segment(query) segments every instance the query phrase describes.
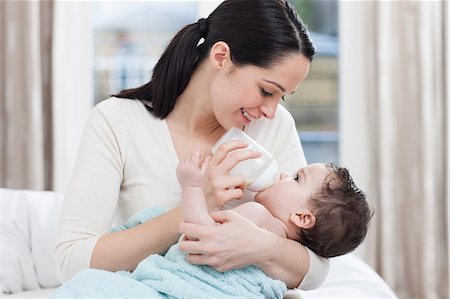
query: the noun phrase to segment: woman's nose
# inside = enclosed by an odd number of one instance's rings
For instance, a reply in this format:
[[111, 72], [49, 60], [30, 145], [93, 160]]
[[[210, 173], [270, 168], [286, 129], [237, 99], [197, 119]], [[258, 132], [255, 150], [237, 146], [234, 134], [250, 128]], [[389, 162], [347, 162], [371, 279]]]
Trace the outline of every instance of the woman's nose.
[[276, 109], [278, 104], [278, 101], [270, 101], [270, 103], [267, 103], [261, 106], [260, 110], [264, 117], [269, 119], [273, 119], [275, 116]]

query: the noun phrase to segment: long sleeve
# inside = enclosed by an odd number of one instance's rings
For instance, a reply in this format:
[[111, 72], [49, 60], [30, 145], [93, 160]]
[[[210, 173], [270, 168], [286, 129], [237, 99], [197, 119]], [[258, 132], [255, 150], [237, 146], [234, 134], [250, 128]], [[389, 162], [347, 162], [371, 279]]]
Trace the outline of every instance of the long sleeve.
[[181, 191], [176, 176], [176, 169], [178, 159], [167, 124], [164, 120], [157, 118], [148, 112], [140, 101], [128, 99], [119, 99], [113, 97], [98, 104], [92, 111], [85, 129], [69, 184], [65, 196], [60, 223], [60, 235], [56, 250], [57, 265], [61, 281], [66, 281], [78, 272], [90, 266], [91, 257], [97, 241], [102, 236], [109, 233], [112, 226], [123, 223], [134, 214], [146, 208], [159, 205], [169, 210], [179, 205]]
[[321, 257], [314, 253], [309, 248], [305, 247], [307, 249], [310, 259], [310, 265], [308, 271], [300, 284], [298, 288], [305, 290], [311, 290], [320, 287], [326, 278], [328, 274], [330, 266], [329, 259]]
[[60, 220], [59, 241], [56, 248], [56, 257], [60, 281], [65, 282], [78, 272], [89, 267], [91, 256], [96, 243], [100, 236], [109, 232], [113, 221], [123, 175], [123, 149], [120, 144], [121, 134], [121, 113], [119, 105], [112, 103], [105, 105], [101, 103], [92, 110], [80, 145], [76, 161], [66, 193]]

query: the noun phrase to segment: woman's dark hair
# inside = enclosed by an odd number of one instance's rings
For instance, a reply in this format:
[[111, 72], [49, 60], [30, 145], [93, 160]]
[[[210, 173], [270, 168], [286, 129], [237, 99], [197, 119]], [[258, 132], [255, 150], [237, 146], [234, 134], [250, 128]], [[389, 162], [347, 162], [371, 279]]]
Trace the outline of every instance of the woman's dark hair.
[[267, 68], [286, 56], [293, 53], [301, 53], [311, 61], [315, 52], [315, 48], [305, 25], [291, 4], [284, 0], [226, 0], [213, 11], [207, 19], [202, 19], [198, 22], [188, 25], [176, 34], [164, 52], [154, 68], [151, 81], [137, 88], [124, 90], [115, 96], [121, 98], [127, 98], [150, 102], [152, 107], [150, 109], [155, 116], [163, 119], [171, 112], [179, 95], [183, 92], [198, 64], [202, 62], [208, 54], [212, 46], [219, 41], [225, 41], [230, 48], [232, 62], [238, 66], [253, 65]]

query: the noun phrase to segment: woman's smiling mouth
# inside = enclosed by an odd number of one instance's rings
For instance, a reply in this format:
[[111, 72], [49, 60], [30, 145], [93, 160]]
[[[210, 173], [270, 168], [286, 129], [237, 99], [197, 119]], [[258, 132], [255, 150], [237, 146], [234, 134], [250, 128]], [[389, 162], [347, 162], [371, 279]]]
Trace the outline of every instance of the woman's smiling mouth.
[[255, 119], [255, 118], [250, 115], [246, 110], [243, 109], [245, 108], [241, 108], [241, 111], [243, 116], [246, 121], [245, 124], [248, 125], [251, 121]]

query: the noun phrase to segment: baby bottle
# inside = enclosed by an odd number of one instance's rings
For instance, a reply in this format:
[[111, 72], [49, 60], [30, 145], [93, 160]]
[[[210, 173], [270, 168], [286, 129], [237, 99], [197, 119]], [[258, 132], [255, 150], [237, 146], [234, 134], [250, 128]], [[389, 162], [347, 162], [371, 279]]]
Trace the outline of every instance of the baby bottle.
[[258, 151], [262, 154], [260, 157], [239, 162], [230, 172], [231, 175], [241, 175], [247, 178], [245, 185], [248, 190], [258, 192], [270, 187], [273, 183], [276, 177], [278, 170], [278, 166], [271, 154], [260, 145], [241, 130], [233, 127], [224, 134], [212, 148], [212, 152], [215, 153], [221, 144], [227, 141], [234, 140], [244, 140], [249, 146], [245, 148], [236, 150], [246, 150], [250, 149]]

